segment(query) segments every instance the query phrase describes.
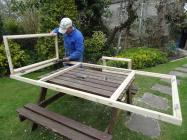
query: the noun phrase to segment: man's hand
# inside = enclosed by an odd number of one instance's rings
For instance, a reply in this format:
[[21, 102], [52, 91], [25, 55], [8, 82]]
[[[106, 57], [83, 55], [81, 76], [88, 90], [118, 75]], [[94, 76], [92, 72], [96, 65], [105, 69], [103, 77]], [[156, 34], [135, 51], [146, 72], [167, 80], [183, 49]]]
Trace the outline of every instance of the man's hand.
[[65, 57], [61, 60], [64, 62], [70, 61], [68, 57]]

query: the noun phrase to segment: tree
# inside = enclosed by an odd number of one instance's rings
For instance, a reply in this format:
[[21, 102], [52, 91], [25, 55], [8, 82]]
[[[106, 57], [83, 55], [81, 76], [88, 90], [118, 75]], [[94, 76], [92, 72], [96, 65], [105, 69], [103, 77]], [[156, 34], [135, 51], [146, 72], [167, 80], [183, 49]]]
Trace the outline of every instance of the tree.
[[180, 0], [173, 2], [169, 0], [160, 0], [157, 6], [156, 5], [157, 11], [157, 15], [158, 21], [156, 27], [156, 38], [158, 41], [157, 45], [160, 49], [164, 49], [165, 46], [167, 41], [169, 38], [169, 36], [166, 36], [166, 28], [167, 28], [166, 24], [169, 24], [171, 30], [176, 30], [171, 34], [177, 34], [176, 28], [180, 29], [179, 28], [179, 25], [177, 28], [177, 25], [181, 24], [183, 21], [185, 17], [183, 5], [184, 7], [184, 0]]
[[[126, 0], [127, 5], [126, 9], [128, 16], [127, 20], [124, 20], [120, 25], [115, 27], [110, 34], [107, 42], [108, 47], [111, 44], [113, 44], [116, 34], [121, 31], [125, 29], [126, 30], [125, 34], [126, 46], [128, 46], [128, 42], [127, 44], [129, 34], [130, 32], [131, 26], [137, 18], [138, 17], [137, 14], [137, 9], [135, 5], [138, 0]], [[125, 48], [124, 45], [123, 48]]]
[[23, 29], [24, 33], [29, 34], [33, 34], [38, 32], [39, 26], [39, 1], [34, 0], [20, 1], [16, 0], [12, 0], [11, 7], [12, 10], [17, 14], [17, 18], [18, 18]]
[[74, 22], [77, 26], [79, 23], [79, 22], [77, 18], [78, 17], [76, 8], [74, 0], [56, 0], [50, 1], [52, 0], [40, 0], [40, 9], [39, 7], [40, 15], [40, 31], [43, 32], [50, 32], [54, 27], [58, 27], [59, 25], [60, 20], [64, 17], [68, 17], [73, 20], [73, 24]]
[[79, 14], [80, 23], [81, 31], [83, 31], [84, 35], [87, 36], [91, 37], [94, 30], [95, 31], [104, 31], [106, 34], [108, 31], [108, 30], [103, 22], [102, 17], [105, 13], [109, 12], [108, 7], [109, 9], [109, 5], [111, 2], [111, 0], [75, 0]]
[[0, 14], [0, 44], [2, 41], [3, 29], [3, 22]]

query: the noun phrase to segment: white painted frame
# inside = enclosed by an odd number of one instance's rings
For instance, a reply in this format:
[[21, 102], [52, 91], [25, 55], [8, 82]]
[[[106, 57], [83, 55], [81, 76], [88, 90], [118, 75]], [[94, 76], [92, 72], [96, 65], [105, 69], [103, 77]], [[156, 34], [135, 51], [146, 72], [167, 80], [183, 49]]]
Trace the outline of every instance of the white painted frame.
[[[33, 66], [26, 66], [26, 68], [22, 68], [17, 70], [17, 71], [14, 70], [12, 65], [10, 53], [8, 45], [8, 39], [26, 38], [35, 37], [52, 36], [49, 34], [40, 34], [36, 35], [31, 35], [9, 36], [5, 36], [3, 37], [5, 45], [8, 61], [9, 59], [9, 65], [11, 72], [10, 78], [34, 85], [47, 88], [53, 90], [64, 93], [74, 96], [78, 97], [98, 103], [113, 107], [138, 114], [160, 120], [173, 124], [177, 125], [181, 125], [182, 123], [182, 119], [180, 103], [178, 93], [177, 83], [176, 76], [171, 75], [163, 74], [148, 72], [133, 70], [120, 68], [105, 66], [92, 64], [76, 62], [69, 62], [69, 64], [75, 65], [63, 70], [62, 70], [38, 80], [35, 80], [28, 78], [22, 76], [23, 74], [35, 71], [52, 64], [54, 62], [52, 59], [50, 63], [49, 60], [48, 60], [44, 62], [40, 62], [32, 65]], [[130, 79], [131, 79], [135, 76], [133, 75], [140, 75], [144, 76], [155, 77], [165, 79], [169, 79], [171, 82], [172, 92], [173, 110], [173, 114], [171, 115], [152, 110], [121, 102], [120, 102], [116, 100], [126, 86]], [[79, 65], [90, 67], [103, 69], [107, 69], [107, 71], [113, 73], [117, 73], [127, 75], [127, 73], [130, 77], [126, 78], [110, 98], [108, 98], [86, 92], [81, 91], [58, 85], [46, 82], [46, 80], [47, 80], [72, 69], [81, 66]], [[59, 58], [57, 56], [55, 60]], [[56, 48], [58, 48], [57, 46], [56, 44]]]
[[[11, 74], [15, 73], [19, 73], [21, 75], [37, 70], [39, 70], [39, 69], [47, 67], [56, 63], [56, 62], [59, 58], [58, 45], [58, 39], [57, 35], [55, 35], [48, 33], [44, 33], [46, 34], [34, 34], [18, 35], [13, 35], [3, 36], [4, 46], [5, 44], [5, 49], [8, 61], [10, 72]], [[51, 36], [55, 37], [55, 49], [56, 57], [51, 59], [40, 62], [26, 66], [19, 68], [14, 69], [10, 52], [10, 49], [8, 44], [8, 40], [21, 39], [31, 38], [48, 37], [53, 37]]]

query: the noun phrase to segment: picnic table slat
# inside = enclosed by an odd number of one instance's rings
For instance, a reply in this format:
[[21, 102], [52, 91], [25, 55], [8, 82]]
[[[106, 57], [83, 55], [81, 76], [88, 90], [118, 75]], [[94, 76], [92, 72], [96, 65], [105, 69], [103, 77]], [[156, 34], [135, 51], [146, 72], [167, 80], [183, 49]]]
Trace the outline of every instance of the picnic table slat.
[[[112, 82], [104, 80], [91, 78], [92, 77], [88, 77], [81, 80], [83, 80], [89, 82], [96, 83], [102, 85], [108, 86], [116, 88], [119, 87], [120, 84], [119, 84]], [[79, 80], [80, 78], [79, 79], [80, 76], [81, 75], [77, 75], [76, 73], [70, 73], [72, 74], [68, 73], [65, 73], [62, 75], [61, 76], [69, 77], [77, 79], [78, 78]]]
[[112, 75], [107, 75], [103, 73], [105, 72], [100, 71], [90, 70], [82, 68], [78, 69], [73, 69], [71, 70], [72, 72], [81, 73], [87, 74], [91, 76], [103, 77], [101, 78], [106, 79], [110, 79], [112, 81], [122, 82], [123, 81], [125, 76], [123, 77], [116, 77]]
[[83, 69], [87, 71], [91, 72], [95, 71], [94, 72], [98, 73], [102, 72], [102, 74], [111, 76], [121, 78], [121, 77], [125, 77], [131, 72], [127, 71], [123, 74], [112, 73], [104, 71], [102, 71], [102, 69], [97, 70], [99, 69], [91, 69], [90, 67], [82, 66], [84, 67], [79, 68], [81, 67], [77, 68], [74, 69], [82, 70]]
[[114, 92], [104, 90], [102, 89], [95, 88], [88, 86], [75, 83], [69, 81], [61, 80], [63, 79], [52, 78], [54, 79], [50, 79], [49, 82], [53, 83], [67, 87], [72, 88], [79, 90], [85, 91], [91, 93], [99, 95], [106, 97], [110, 97], [113, 93]]
[[54, 132], [63, 136], [68, 136], [70, 139], [75, 140], [82, 140], [84, 139], [93, 140], [93, 138], [90, 138], [90, 137], [80, 133], [72, 129], [62, 125], [54, 121], [47, 118], [36, 113], [32, 113], [34, 112], [27, 109], [23, 108], [19, 109], [18, 108], [17, 112], [33, 122], [43, 126], [44, 127], [48, 129], [53, 131]]
[[97, 88], [109, 91], [114, 92], [117, 88], [112, 87], [108, 86], [102, 85], [99, 84], [86, 81], [82, 80], [84, 79], [79, 78], [79, 79], [68, 77], [67, 78], [64, 74], [63, 76], [59, 76], [55, 78], [60, 79], [72, 82], [83, 85], [85, 85], [95, 88]]
[[49, 111], [36, 105], [32, 104], [28, 104], [24, 106], [26, 108], [42, 115], [52, 120], [54, 120], [61, 124], [62, 124], [70, 128], [80, 132], [84, 134], [88, 135], [94, 138], [103, 140], [107, 140], [111, 138], [111, 135], [108, 134], [95, 129], [81, 123], [66, 117], [58, 114], [54, 112]]
[[102, 74], [97, 74], [83, 71], [75, 70], [77, 71], [73, 70], [66, 73], [70, 74], [83, 75], [84, 75], [89, 78], [95, 79], [102, 80], [115, 83], [117, 84], [121, 84], [121, 83], [124, 79], [123, 77], [123, 80], [121, 79], [117, 79], [110, 76], [101, 75], [103, 74], [101, 73]]

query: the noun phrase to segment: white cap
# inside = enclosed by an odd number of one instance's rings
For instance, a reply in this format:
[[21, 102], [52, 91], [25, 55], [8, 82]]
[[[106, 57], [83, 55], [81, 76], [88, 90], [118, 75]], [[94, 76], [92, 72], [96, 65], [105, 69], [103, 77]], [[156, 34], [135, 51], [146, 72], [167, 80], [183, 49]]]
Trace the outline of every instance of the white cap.
[[187, 3], [185, 3], [184, 8], [185, 11], [183, 12], [187, 12]]
[[63, 18], [60, 23], [59, 30], [59, 32], [63, 34], [66, 33], [67, 29], [72, 26], [72, 20], [69, 18]]

